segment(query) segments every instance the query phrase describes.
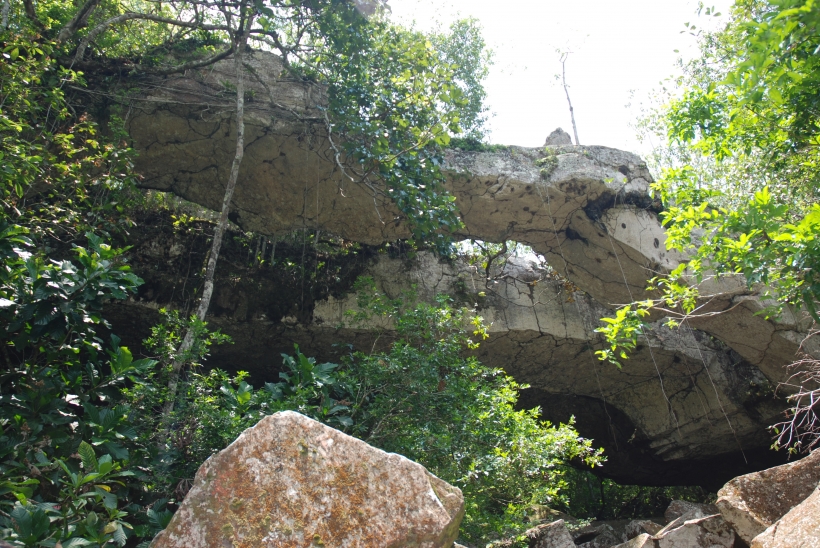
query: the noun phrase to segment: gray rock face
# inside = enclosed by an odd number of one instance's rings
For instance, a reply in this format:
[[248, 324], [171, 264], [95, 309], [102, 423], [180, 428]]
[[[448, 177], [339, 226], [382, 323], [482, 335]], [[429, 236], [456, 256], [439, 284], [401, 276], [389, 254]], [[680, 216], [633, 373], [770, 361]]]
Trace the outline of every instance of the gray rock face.
[[572, 145], [572, 139], [570, 135], [565, 131], [561, 128], [557, 128], [546, 137], [545, 146], [551, 146]]
[[572, 536], [576, 546], [583, 548], [609, 548], [621, 542], [622, 540], [610, 524], [602, 524], [594, 524], [575, 531]]
[[729, 524], [718, 514], [705, 515], [703, 504], [699, 505], [674, 519], [652, 537], [656, 542], [657, 548], [733, 548], [735, 541], [735, 533]]
[[[631, 458], [640, 451], [647, 471], [664, 469], [664, 463], [682, 463], [725, 456], [726, 469], [719, 474], [720, 483], [737, 474], [730, 469], [741, 447], [754, 460], [754, 451], [769, 445], [765, 428], [782, 405], [761, 395], [786, 377], [782, 366], [792, 360], [807, 325], [797, 313], [774, 322], [756, 314], [764, 305], [742, 280], [725, 277], [703, 291], [721, 290], [704, 311], [728, 311], [691, 322], [694, 328], [671, 331], [656, 325], [621, 372], [593, 360], [591, 349], [601, 342], [594, 333], [598, 318], [611, 313], [613, 305], [644, 298], [647, 275], [676, 267], [681, 258], [665, 249], [665, 235], [649, 192], [650, 175], [643, 161], [633, 154], [604, 147], [553, 145], [556, 166], [544, 177], [535, 162], [545, 154], [543, 148], [512, 147], [498, 153], [447, 152], [445, 167], [448, 188], [457, 200], [465, 226], [462, 237], [494, 241], [515, 240], [529, 245], [582, 291], [568, 302], [557, 284], [527, 283], [525, 271], [497, 285], [482, 312], [494, 323], [494, 338], [481, 349], [483, 361], [504, 367], [519, 380], [533, 385], [527, 403], [561, 407], [560, 416], [568, 409], [596, 414], [588, 421], [607, 425], [596, 439], [627, 450]], [[401, 216], [389, 201], [346, 179], [335, 164], [320, 108], [326, 102], [323, 88], [288, 77], [277, 57], [259, 52], [247, 57], [251, 72], [246, 113], [246, 150], [230, 218], [243, 228], [273, 235], [297, 228], [330, 232], [358, 242], [376, 244], [410, 235]], [[227, 60], [203, 71], [139, 82], [142, 92], [135, 100], [127, 126], [138, 153], [137, 166], [144, 187], [170, 191], [215, 210], [220, 206], [234, 150], [233, 99], [224, 86], [234, 78], [233, 61]], [[448, 271], [424, 258], [410, 273], [394, 263], [376, 267], [403, 283], [415, 277], [435, 281], [427, 286], [440, 292], [461, 275], [458, 269]], [[317, 332], [329, 333], [330, 320], [346, 302], [333, 300], [289, 324], [297, 335], [318, 341]], [[277, 327], [281, 318], [269, 318]], [[588, 398], [571, 404], [570, 398]]]
[[624, 535], [627, 541], [645, 534], [652, 535], [656, 534], [664, 527], [650, 520], [633, 520], [624, 528]]
[[559, 520], [551, 523], [540, 525], [525, 532], [525, 535], [528, 541], [528, 548], [575, 548], [575, 543], [566, 528], [563, 520]]
[[648, 533], [643, 533], [624, 543], [616, 545], [616, 548], [655, 548], [656, 544], [652, 537]]
[[220, 546], [246, 547], [319, 546], [343, 548], [385, 546], [429, 548], [451, 548], [465, 510], [461, 492], [402, 456], [385, 452], [294, 412], [281, 412], [262, 419], [257, 425], [247, 430], [231, 445], [204, 463], [196, 475], [193, 486], [169, 525], [152, 543], [152, 548], [210, 548]]
[[687, 501], [677, 500], [672, 500], [664, 513], [664, 517], [667, 525], [685, 515], [696, 515], [700, 517], [707, 515], [718, 514], [718, 509], [715, 505], [695, 503]]
[[776, 522], [811, 495], [820, 482], [820, 451], [816, 451], [801, 460], [766, 470], [737, 477], [728, 482], [719, 492], [716, 504], [724, 518], [730, 523], [737, 533], [747, 544]]
[[751, 548], [820, 548], [820, 485], [812, 494], [800, 504], [791, 510], [777, 522], [769, 527], [752, 541]]
[[[605, 306], [644, 298], [647, 274], [676, 267], [680, 258], [665, 249], [665, 233], [652, 209], [657, 206], [648, 195], [651, 177], [643, 161], [633, 154], [603, 147], [554, 146], [556, 165], [545, 180], [534, 162], [544, 155], [543, 149], [512, 147], [500, 153], [449, 152], [444, 169], [466, 226], [462, 235], [490, 241], [514, 240], [529, 244], [556, 269]], [[346, 179], [335, 164], [319, 107], [326, 101], [322, 88], [286, 77], [278, 57], [258, 52], [247, 57], [251, 72], [246, 120], [246, 151], [233, 204], [232, 219], [243, 228], [272, 235], [297, 228], [320, 229], [363, 243], [379, 243], [409, 236], [401, 216], [389, 201]], [[167, 190], [211, 208], [219, 209], [233, 154], [232, 100], [223, 83], [234, 78], [233, 62], [228, 59], [199, 73], [193, 72], [157, 82], [141, 81], [143, 92], [135, 101], [127, 126], [139, 155], [136, 166], [145, 187]], [[724, 295], [710, 300], [709, 311], [732, 310], [726, 314], [703, 318], [694, 326], [720, 338], [774, 382], [784, 379], [782, 364], [791, 362], [805, 329], [799, 316], [773, 323], [753, 314], [763, 307], [741, 280], [725, 279], [718, 283]]]
[[[478, 357], [488, 365], [502, 368], [533, 387], [521, 393], [522, 406], [541, 406], [546, 420], [565, 422], [575, 415], [580, 433], [605, 447], [609, 459], [601, 472], [624, 483], [672, 484], [707, 483], [717, 489], [737, 474], [778, 464], [784, 461], [754, 461], [756, 447], [765, 457], [786, 458], [767, 449], [771, 442], [765, 429], [780, 411], [779, 401], [758, 396], [767, 388], [767, 380], [757, 368], [739, 359], [727, 347], [697, 331], [652, 329], [622, 370], [596, 360], [594, 352], [602, 343], [594, 329], [602, 316], [611, 313], [591, 297], [553, 278], [530, 257], [520, 257], [491, 272], [499, 281], [486, 286], [485, 273], [466, 263], [448, 263], [424, 253], [411, 260], [378, 255], [369, 263], [341, 266], [342, 277], [351, 283], [357, 274], [370, 275], [387, 295], [397, 298], [414, 284], [419, 297], [429, 301], [438, 293], [447, 293], [468, 306], [476, 305], [490, 327], [490, 338], [478, 349]], [[294, 344], [323, 361], [338, 361], [346, 350], [332, 344], [342, 340], [366, 351], [373, 347], [375, 333], [361, 328], [339, 327], [345, 310], [356, 307], [355, 297], [343, 283], [319, 294], [297, 283], [282, 291], [283, 278], [268, 267], [240, 269], [249, 253], [229, 239], [220, 268], [209, 323], [231, 336], [236, 344], [213, 348], [207, 365], [235, 371], [238, 367], [251, 373], [256, 383], [276, 378], [280, 352], [292, 353]], [[196, 288], [196, 279], [172, 277], [173, 272], [184, 273], [204, 259], [206, 236], [156, 228], [171, 221], [151, 218], [149, 230], [133, 229], [131, 266], [146, 282], [136, 300], [106, 312], [118, 333], [134, 335], [123, 342], [136, 350], [157, 319], [156, 309], [161, 306], [184, 307], [180, 288]], [[731, 431], [729, 420], [751, 464], [744, 469]], [[390, 343], [390, 331], [381, 335], [380, 344]], [[302, 301], [300, 296], [314, 295], [317, 300]]]

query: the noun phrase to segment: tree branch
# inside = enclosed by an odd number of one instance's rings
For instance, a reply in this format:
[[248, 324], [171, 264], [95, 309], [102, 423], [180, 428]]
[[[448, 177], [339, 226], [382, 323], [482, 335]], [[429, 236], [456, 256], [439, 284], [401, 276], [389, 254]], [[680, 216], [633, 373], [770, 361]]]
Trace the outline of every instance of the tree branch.
[[222, 52], [206, 58], [163, 69], [157, 69], [140, 67], [142, 71], [159, 75], [168, 75], [177, 73], [210, 65], [228, 57], [235, 51], [233, 45]]
[[580, 145], [578, 137], [576, 124], [574, 116], [574, 110], [570, 100], [570, 97], [568, 91], [568, 87], [566, 83], [565, 70], [565, 65], [569, 52], [564, 52], [561, 54], [562, 74], [562, 82], [569, 106], [572, 124], [575, 140], [575, 145]]
[[40, 31], [45, 32], [46, 28], [37, 16], [32, 0], [23, 0], [24, 5], [24, 9], [27, 16], [34, 24]]
[[[230, 33], [237, 38], [232, 41], [232, 49], [236, 49], [235, 62], [237, 74], [236, 99], [236, 123], [237, 129], [236, 150], [224, 196], [219, 220], [214, 235], [205, 273], [202, 296], [196, 311], [196, 315], [199, 321], [204, 321], [213, 295], [215, 271], [227, 225], [232, 197], [238, 180], [239, 168], [244, 155], [244, 100], [245, 88], [243, 59], [247, 43], [248, 31], [254, 19], [253, 14], [248, 15], [245, 22], [243, 13], [239, 20], [244, 25], [236, 32]], [[168, 394], [162, 414], [168, 419], [174, 407], [180, 372], [185, 363], [182, 356], [193, 346], [195, 334], [192, 326], [186, 332], [182, 342], [176, 352], [177, 358], [173, 361], [171, 375], [168, 386]], [[162, 435], [163, 442], [167, 436]]]
[[208, 30], [231, 31], [227, 27], [219, 25], [204, 25], [199, 20], [189, 21], [182, 21], [150, 14], [143, 13], [129, 12], [111, 18], [101, 23], [92, 29], [79, 45], [75, 57], [75, 62], [82, 61], [87, 46], [92, 42], [103, 32], [112, 26], [130, 20], [138, 19], [164, 23], [176, 26], [191, 28], [201, 30]]
[[63, 42], [69, 39], [77, 30], [86, 26], [88, 18], [97, 6], [100, 0], [87, 0], [70, 21], [60, 31], [57, 37], [57, 42]]

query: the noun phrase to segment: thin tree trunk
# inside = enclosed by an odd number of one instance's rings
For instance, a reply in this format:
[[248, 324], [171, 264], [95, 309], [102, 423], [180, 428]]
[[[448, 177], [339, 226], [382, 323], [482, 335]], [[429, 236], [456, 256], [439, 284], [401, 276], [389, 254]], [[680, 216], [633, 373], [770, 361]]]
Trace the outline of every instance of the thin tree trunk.
[[2, 11], [2, 21], [0, 24], [0, 29], [5, 30], [8, 28], [9, 22], [10, 0], [3, 0]]
[[[240, 30], [241, 34], [238, 41], [235, 54], [235, 62], [237, 73], [236, 99], [237, 127], [236, 150], [223, 200], [221, 212], [217, 226], [215, 230], [206, 268], [203, 290], [196, 312], [196, 316], [199, 321], [204, 321], [213, 294], [215, 271], [225, 231], [227, 227], [228, 215], [233, 194], [238, 178], [239, 169], [244, 153], [244, 77], [243, 58], [247, 43], [247, 37], [253, 18], [252, 14], [248, 19], [246, 26]], [[167, 398], [163, 411], [164, 418], [168, 417], [174, 408], [181, 370], [186, 363], [186, 355], [193, 346], [195, 333], [193, 328], [188, 328], [182, 342], [176, 352], [176, 357], [172, 364], [171, 377], [169, 381]]]
[[565, 69], [565, 65], [568, 53], [564, 53], [561, 55], [562, 71], [562, 80], [563, 86], [567, 99], [570, 111], [571, 119], [575, 140], [575, 145], [580, 145], [579, 139], [578, 137], [576, 124], [574, 116], [574, 110], [570, 100], [570, 97], [568, 91], [568, 87], [566, 83]]

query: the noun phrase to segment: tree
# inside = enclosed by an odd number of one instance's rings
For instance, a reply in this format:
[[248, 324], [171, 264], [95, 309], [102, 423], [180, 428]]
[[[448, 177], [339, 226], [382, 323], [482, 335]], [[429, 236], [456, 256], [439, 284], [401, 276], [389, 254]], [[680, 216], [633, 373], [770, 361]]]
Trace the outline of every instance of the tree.
[[[97, 72], [113, 64], [137, 73], [169, 74], [204, 67], [232, 56], [237, 70], [236, 103], [237, 123], [236, 150], [208, 260], [200, 300], [194, 315], [202, 323], [210, 305], [215, 271], [244, 149], [244, 53], [249, 44], [280, 54], [288, 71], [298, 78], [313, 78], [327, 86], [329, 98], [325, 117], [327, 134], [340, 169], [353, 181], [393, 200], [404, 214], [417, 242], [424, 240], [440, 251], [449, 249], [449, 235], [461, 226], [453, 200], [441, 186], [441, 149], [453, 134], [481, 131], [483, 91], [479, 82], [486, 74], [483, 42], [474, 21], [457, 24], [449, 36], [427, 36], [392, 26], [378, 15], [382, 0], [362, 1], [314, 0], [192, 1], [137, 4], [129, 7], [100, 0], [88, 0], [73, 11], [51, 1], [35, 5], [29, 0], [11, 14], [10, 28], [32, 27], [46, 39], [54, 40], [64, 55], [62, 63]], [[186, 364], [183, 358], [194, 343], [194, 330], [189, 330], [181, 341], [172, 369], [165, 414], [173, 409], [178, 376]], [[178, 54], [182, 49], [194, 49], [187, 55]]]
[[[664, 171], [654, 187], [664, 201], [665, 210], [661, 215], [668, 234], [667, 247], [682, 252], [690, 258], [669, 274], [649, 281], [662, 297], [625, 307], [601, 329], [611, 346], [599, 352], [601, 358], [616, 362], [634, 343], [651, 308], [666, 314], [673, 326], [697, 316], [703, 303], [696, 286], [712, 276], [743, 275], [749, 287], [759, 288], [776, 303], [766, 313], [777, 316], [786, 306], [802, 308], [817, 325], [820, 297], [820, 210], [818, 168], [820, 149], [820, 11], [814, 0], [736, 0], [727, 28], [700, 37], [701, 57], [684, 66], [684, 76], [676, 82], [684, 88], [682, 93], [644, 121], [644, 127], [664, 131], [670, 143], [662, 158]], [[798, 388], [789, 420], [776, 429], [782, 434], [777, 443], [806, 451], [820, 443], [817, 402], [820, 393], [810, 388]], [[800, 356], [797, 362], [802, 367], [791, 380], [809, 387], [818, 378], [815, 358]], [[816, 334], [814, 326], [808, 336]]]

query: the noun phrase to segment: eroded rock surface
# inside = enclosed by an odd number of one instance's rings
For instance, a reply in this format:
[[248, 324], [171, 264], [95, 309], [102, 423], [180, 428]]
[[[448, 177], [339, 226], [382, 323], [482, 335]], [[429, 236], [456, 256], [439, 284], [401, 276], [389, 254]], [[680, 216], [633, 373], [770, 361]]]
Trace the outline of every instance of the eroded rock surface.
[[294, 412], [281, 412], [262, 419], [257, 425], [247, 430], [231, 445], [205, 462], [197, 473], [193, 486], [169, 525], [153, 542], [153, 548], [210, 548], [221, 546], [245, 547], [317, 546], [345, 548], [394, 547], [451, 548], [465, 509], [460, 490], [433, 476], [421, 466], [399, 455], [386, 453], [363, 442]]
[[810, 496], [762, 533], [753, 539], [750, 548], [820, 548], [820, 485]]
[[716, 505], [696, 503], [687, 501], [677, 500], [672, 500], [663, 514], [667, 524], [669, 524], [685, 515], [696, 515], [700, 517], [707, 515], [717, 514], [719, 511]]
[[701, 508], [694, 508], [673, 520], [657, 533], [652, 538], [658, 548], [732, 548], [735, 543], [735, 533], [731, 527], [719, 514], [705, 515]]
[[528, 548], [575, 548], [575, 544], [572, 537], [567, 530], [563, 520], [559, 520], [548, 524], [543, 524], [526, 531], [524, 534], [528, 542]]
[[[548, 418], [588, 415], [587, 425], [610, 450], [610, 468], [636, 472], [627, 480], [648, 483], [691, 483], [706, 459], [724, 459], [707, 467], [712, 477], [702, 481], [718, 485], [738, 473], [733, 467], [742, 449], [749, 460], [748, 470], [771, 465], [766, 428], [783, 406], [771, 398], [772, 388], [786, 376], [782, 366], [792, 360], [807, 326], [803, 316], [788, 313], [777, 321], [767, 321], [759, 312], [764, 304], [740, 279], [724, 278], [704, 291], [721, 290], [707, 310], [728, 312], [692, 321], [693, 327], [672, 331], [657, 325], [648, 333], [622, 372], [594, 360], [593, 351], [600, 341], [594, 333], [599, 317], [611, 314], [612, 306], [645, 297], [646, 278], [677, 266], [681, 258], [665, 249], [665, 233], [656, 216], [659, 205], [649, 197], [650, 174], [639, 156], [607, 147], [550, 145], [551, 163], [545, 174], [536, 162], [549, 153], [542, 148], [511, 147], [496, 153], [448, 151], [444, 168], [448, 187], [457, 200], [465, 226], [462, 236], [491, 241], [515, 240], [531, 245], [554, 269], [584, 291], [572, 297], [562, 292], [560, 284], [526, 282], [526, 271], [493, 287], [486, 304], [474, 300], [493, 324], [493, 337], [481, 349], [483, 361], [503, 368], [534, 387], [521, 400], [528, 405], [542, 405]], [[289, 77], [277, 57], [259, 52], [249, 56], [248, 101], [246, 105], [246, 150], [230, 218], [242, 228], [273, 235], [295, 229], [327, 231], [358, 242], [376, 244], [410, 235], [402, 217], [390, 202], [343, 177], [334, 160], [321, 109], [326, 97], [321, 87]], [[218, 210], [234, 151], [233, 95], [228, 92], [235, 73], [232, 60], [227, 60], [202, 71], [138, 82], [141, 92], [133, 101], [128, 129], [138, 152], [137, 167], [145, 187], [165, 190]], [[246, 294], [233, 303], [229, 287], [217, 294], [215, 326], [245, 314], [249, 329], [237, 339], [236, 349], [248, 338], [246, 352], [270, 361], [271, 347], [288, 352], [294, 341], [320, 355], [331, 339], [365, 342], [369, 335], [362, 330], [335, 331], [337, 311], [349, 303], [341, 297], [307, 310], [303, 303], [297, 314], [251, 315], [253, 295]], [[425, 257], [409, 270], [400, 264], [376, 266], [400, 285], [413, 278], [431, 280], [430, 289], [448, 292], [456, 280], [474, 284], [477, 272], [466, 278], [461, 266], [450, 270]], [[669, 470], [674, 462], [680, 478], [658, 475]], [[480, 292], [466, 286], [471, 298]]]
[[[795, 462], [734, 478], [719, 491], [716, 504], [724, 518], [731, 524], [737, 533], [747, 544], [811, 495], [820, 482], [820, 451], [815, 451], [806, 457]], [[820, 520], [816, 526], [820, 529]]]
[[[543, 148], [508, 147], [505, 151], [493, 153], [449, 151], [444, 168], [450, 190], [456, 198], [465, 226], [462, 236], [492, 241], [515, 240], [528, 244], [545, 256], [552, 266], [605, 306], [643, 298], [647, 277], [677, 266], [680, 257], [665, 249], [665, 234], [655, 213], [658, 206], [649, 196], [650, 175], [643, 161], [634, 154], [604, 147], [561, 145], [549, 147], [553, 160], [545, 176], [535, 162], [546, 154]], [[336, 165], [320, 107], [326, 103], [323, 88], [288, 76], [277, 56], [258, 52], [247, 57], [249, 99], [246, 105], [246, 150], [230, 218], [243, 228], [271, 235], [296, 229], [324, 230], [359, 242], [375, 244], [410, 235], [401, 215], [389, 201], [346, 179]], [[134, 97], [127, 128], [139, 153], [136, 164], [144, 186], [169, 191], [213, 209], [219, 209], [234, 150], [232, 93], [225, 93], [234, 77], [233, 60], [226, 60], [206, 69], [158, 80], [137, 81], [142, 93]], [[719, 282], [723, 295], [710, 301], [709, 310], [729, 312], [700, 319], [694, 326], [719, 338], [775, 383], [786, 378], [781, 366], [792, 361], [806, 327], [799, 315], [771, 323], [755, 313], [763, 306], [742, 281], [727, 279]]]
[[[380, 290], [395, 299], [414, 286], [420, 299], [432, 300], [438, 292], [453, 295], [459, 304], [476, 305], [490, 327], [490, 338], [478, 349], [478, 357], [488, 365], [502, 368], [533, 387], [521, 393], [521, 404], [526, 407], [541, 406], [545, 419], [564, 423], [573, 415], [580, 433], [606, 448], [608, 460], [601, 472], [621, 482], [652, 484], [705, 484], [717, 489], [739, 472], [756, 470], [785, 462], [785, 455], [769, 451], [770, 440], [766, 427], [774, 421], [784, 404], [772, 397], [770, 385], [763, 374], [724, 345], [696, 330], [651, 329], [622, 369], [598, 361], [593, 352], [603, 344], [595, 330], [609, 310], [584, 293], [551, 276], [530, 259], [518, 258], [491, 273], [499, 279], [487, 285], [484, 271], [466, 263], [441, 261], [424, 252], [412, 259], [368, 252], [324, 259], [335, 276], [320, 278], [316, 287], [289, 273], [265, 267], [241, 266], [249, 252], [228, 237], [220, 268], [208, 323], [233, 337], [234, 345], [213, 347], [207, 365], [235, 371], [239, 368], [250, 372], [256, 385], [277, 378], [282, 353], [293, 353], [293, 344], [322, 361], [339, 361], [347, 349], [334, 344], [342, 341], [369, 352], [377, 335], [363, 326], [345, 326], [344, 312], [357, 306], [351, 283], [359, 274], [373, 277]], [[124, 342], [135, 350], [159, 318], [156, 309], [162, 306], [183, 308], [199, 282], [185, 273], [197, 273], [207, 251], [207, 226], [174, 231], [170, 220], [152, 216], [132, 232], [131, 265], [146, 282], [135, 301], [113, 305], [106, 315], [115, 325], [115, 332], [132, 337]], [[276, 257], [301, 262], [302, 244], [292, 248], [280, 242]], [[378, 339], [380, 346], [391, 343], [389, 330]], [[738, 452], [741, 446], [749, 461], [747, 468]], [[306, 269], [314, 271], [314, 263], [308, 262]]]

